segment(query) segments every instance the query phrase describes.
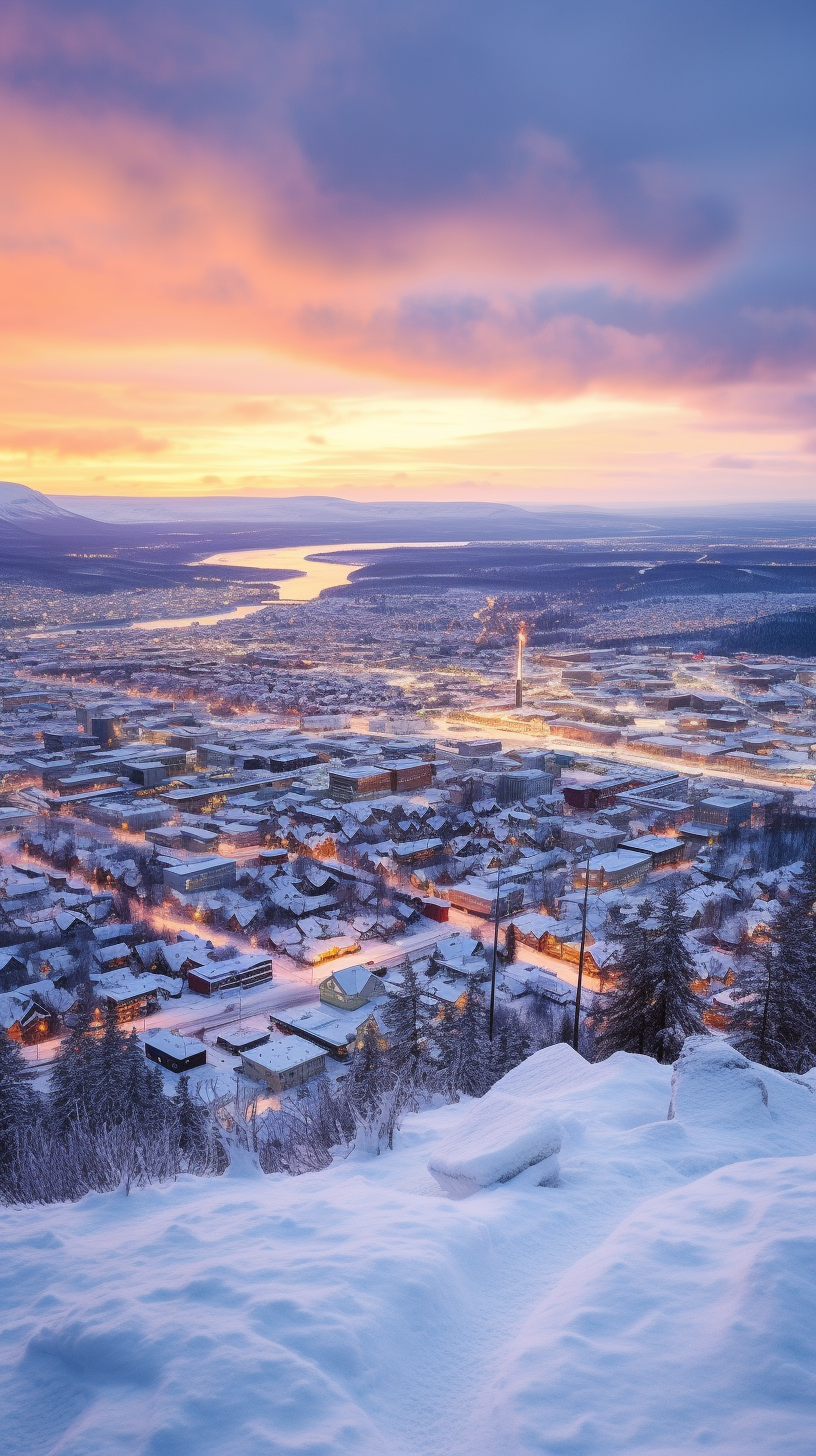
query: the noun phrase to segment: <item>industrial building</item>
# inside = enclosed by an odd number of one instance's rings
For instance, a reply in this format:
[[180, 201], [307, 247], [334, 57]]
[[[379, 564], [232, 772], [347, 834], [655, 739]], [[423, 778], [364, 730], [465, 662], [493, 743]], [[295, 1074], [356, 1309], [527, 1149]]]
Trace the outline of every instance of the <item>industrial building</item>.
[[[590, 886], [608, 888], [636, 883], [647, 874], [652, 865], [651, 854], [619, 849], [609, 853], [596, 855], [589, 859], [588, 864]], [[583, 887], [586, 876], [586, 865], [579, 865], [576, 870], [575, 885]]]
[[235, 882], [237, 865], [235, 860], [218, 856], [213, 856], [165, 867], [163, 879], [165, 887], [185, 893], [194, 893], [233, 885]]
[[753, 802], [751, 798], [733, 798], [729, 796], [713, 796], [701, 800], [697, 803], [695, 811], [695, 821], [701, 824], [711, 824], [734, 830], [741, 824], [750, 822], [752, 814]]
[[273, 964], [270, 956], [261, 952], [251, 952], [244, 954], [237, 954], [227, 961], [209, 961], [195, 969], [189, 969], [187, 975], [190, 990], [202, 995], [210, 996], [218, 991], [239, 988], [243, 989], [257, 985], [273, 978]]
[[501, 772], [496, 777], [496, 796], [500, 804], [505, 805], [550, 794], [553, 786], [553, 778], [551, 774], [536, 770], [519, 769]]

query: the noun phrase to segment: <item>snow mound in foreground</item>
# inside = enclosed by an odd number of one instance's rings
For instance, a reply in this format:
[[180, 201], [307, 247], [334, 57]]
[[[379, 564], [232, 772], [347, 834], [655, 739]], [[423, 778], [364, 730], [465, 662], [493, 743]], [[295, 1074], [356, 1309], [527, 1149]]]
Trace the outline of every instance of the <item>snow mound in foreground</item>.
[[547, 1093], [560, 1092], [592, 1078], [592, 1067], [569, 1046], [561, 1043], [537, 1052], [496, 1083], [484, 1097], [469, 1104], [455, 1130], [428, 1162], [428, 1169], [445, 1192], [462, 1198], [490, 1185], [507, 1182], [532, 1165], [539, 1165], [539, 1186], [556, 1183], [559, 1171], [558, 1156], [561, 1146], [561, 1118], [546, 1102]]
[[771, 1119], [767, 1082], [747, 1059], [728, 1044], [700, 1035], [687, 1041], [674, 1068], [672, 1078], [672, 1094], [668, 1116], [699, 1125], [746, 1127], [752, 1125], [766, 1126]]
[[538, 1188], [539, 1168], [456, 1201], [441, 1192], [426, 1166], [467, 1125], [473, 1102], [408, 1116], [393, 1154], [348, 1157], [321, 1173], [268, 1179], [237, 1162], [224, 1177], [87, 1197], [77, 1205], [7, 1209], [0, 1214], [0, 1295], [5, 1320], [0, 1365], [3, 1447], [16, 1456], [421, 1456], [700, 1456], [812, 1456], [811, 1392], [814, 1211], [816, 1097], [805, 1081], [754, 1067], [703, 1072], [696, 1047], [689, 1048], [689, 1077], [760, 1076], [769, 1098], [755, 1118], [696, 1119], [675, 1078], [676, 1117], [668, 1119], [673, 1069], [622, 1052], [591, 1068], [564, 1049], [526, 1065], [542, 1107], [559, 1122], [559, 1186]]
[[745, 1456], [805, 1456], [816, 1411], [816, 1259], [814, 1190], [815, 1158], [738, 1163], [646, 1203], [562, 1280], [539, 1306], [508, 1353], [486, 1408], [498, 1452], [575, 1452], [585, 1456], [668, 1456], [701, 1450]]

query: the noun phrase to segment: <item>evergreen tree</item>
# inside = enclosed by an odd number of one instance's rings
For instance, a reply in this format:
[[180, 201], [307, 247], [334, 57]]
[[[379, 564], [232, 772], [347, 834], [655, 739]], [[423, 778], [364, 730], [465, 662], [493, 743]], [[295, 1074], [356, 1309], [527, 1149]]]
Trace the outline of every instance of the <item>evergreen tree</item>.
[[491, 1049], [488, 1035], [487, 1014], [483, 993], [476, 977], [470, 977], [463, 1007], [453, 1025], [455, 1050], [452, 1069], [454, 1088], [471, 1096], [478, 1097], [484, 1094], [490, 1084], [490, 1071]]
[[205, 1109], [191, 1097], [189, 1090], [189, 1078], [183, 1074], [179, 1076], [178, 1086], [173, 1101], [173, 1111], [175, 1115], [175, 1137], [182, 1164], [188, 1172], [201, 1173], [210, 1171], [211, 1155], [208, 1114]]
[[31, 1087], [26, 1074], [26, 1065], [20, 1046], [0, 1030], [0, 1197], [8, 1198], [15, 1186], [21, 1150], [38, 1116], [39, 1102]]
[[515, 926], [512, 922], [508, 927], [505, 935], [504, 954], [504, 959], [507, 964], [511, 964], [515, 961], [517, 952], [516, 937], [516, 930]]
[[98, 1076], [99, 1050], [93, 1022], [96, 1005], [89, 986], [82, 986], [72, 1012], [72, 1025], [54, 1060], [50, 1081], [50, 1103], [52, 1112], [58, 1126], [64, 1129], [77, 1120], [93, 1122], [98, 1101], [99, 1083]]
[[408, 1069], [415, 1078], [426, 1060], [430, 1011], [427, 999], [414, 967], [408, 961], [402, 975], [402, 984], [390, 997], [383, 1013], [383, 1017], [391, 1047], [391, 1058], [398, 1070]]
[[388, 1054], [382, 1044], [382, 1038], [375, 1024], [368, 1022], [353, 1054], [346, 1080], [346, 1088], [352, 1105], [366, 1117], [379, 1105], [383, 1091], [387, 1084], [394, 1079], [387, 1061]]
[[490, 1047], [489, 1076], [491, 1084], [498, 1080], [518, 1065], [530, 1054], [531, 1042], [527, 1028], [519, 1015], [511, 1009], [498, 1005], [494, 1021], [494, 1038]]
[[121, 1028], [115, 1003], [107, 1003], [103, 1019], [104, 1030], [98, 1045], [97, 1068], [97, 1098], [94, 1114], [95, 1125], [112, 1127], [122, 1122], [125, 1115], [125, 1084], [128, 1071], [127, 1044], [126, 1038]]
[[683, 911], [681, 894], [677, 885], [671, 885], [662, 896], [658, 909], [659, 931], [652, 944], [653, 964], [653, 1053], [659, 1062], [670, 1062], [676, 1059], [687, 1037], [704, 1033], [700, 1004], [691, 988], [696, 973], [692, 958], [684, 943]]
[[613, 975], [613, 989], [605, 991], [597, 1000], [592, 1016], [596, 1037], [596, 1054], [601, 1060], [619, 1050], [642, 1054], [651, 1052], [653, 1040], [652, 988], [652, 966], [651, 945], [640, 923], [626, 925], [620, 936]]
[[[693, 961], [683, 941], [682, 902], [678, 887], [673, 885], [666, 890], [657, 906], [658, 932], [654, 937], [647, 935], [640, 920], [626, 927], [622, 935], [614, 976], [614, 989], [601, 995], [591, 1020], [597, 1057], [603, 1058], [618, 1050], [650, 1055], [663, 1062], [671, 1061], [677, 1056], [686, 1037], [704, 1032], [700, 1007], [690, 985], [695, 975]], [[642, 921], [653, 916], [650, 901], [640, 906]]]
[[787, 1072], [805, 1072], [816, 1063], [816, 923], [812, 908], [816, 893], [816, 863], [808, 861], [800, 890], [779, 913], [773, 927], [773, 937], [760, 961], [747, 957], [739, 977], [741, 996], [735, 1007], [733, 1026], [733, 1042], [750, 1059]]

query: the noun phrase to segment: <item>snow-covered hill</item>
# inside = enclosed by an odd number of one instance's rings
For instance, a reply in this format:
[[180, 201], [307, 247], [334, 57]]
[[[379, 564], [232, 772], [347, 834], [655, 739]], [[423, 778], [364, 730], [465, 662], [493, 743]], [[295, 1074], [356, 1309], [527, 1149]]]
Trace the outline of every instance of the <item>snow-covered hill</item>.
[[256, 496], [235, 494], [226, 496], [146, 497], [63, 496], [52, 499], [87, 517], [113, 523], [223, 522], [352, 530], [363, 540], [369, 531], [382, 532], [393, 528], [397, 535], [413, 539], [419, 529], [427, 537], [439, 531], [441, 539], [474, 537], [531, 539], [551, 533], [563, 534], [568, 522], [568, 534], [601, 534], [613, 525], [610, 517], [590, 511], [563, 515], [559, 532], [559, 517], [547, 516], [508, 504], [479, 502], [434, 502], [410, 500], [361, 502], [332, 496], [310, 495]]
[[70, 521], [80, 524], [78, 515], [67, 510], [58, 505], [48, 497], [24, 485], [10, 482], [0, 482], [0, 520], [19, 524], [48, 523], [53, 521], [55, 525], [60, 521]]
[[6, 1210], [3, 1217], [5, 1441], [16, 1456], [137, 1456], [254, 1456], [301, 1452], [316, 1456], [525, 1456], [533, 1452], [580, 1456], [685, 1456], [705, 1450], [727, 1456], [810, 1456], [814, 1393], [814, 1087], [746, 1064], [709, 1040], [709, 1047], [691, 1047], [676, 1075], [648, 1059], [624, 1055], [551, 1082], [543, 1096], [561, 1131], [560, 1172], [556, 1185], [539, 1187], [534, 1166], [508, 1182], [457, 1200], [445, 1195], [426, 1167], [443, 1142], [449, 1150], [468, 1125], [468, 1102], [409, 1117], [393, 1154], [355, 1155], [324, 1172], [295, 1179], [263, 1177], [246, 1161], [222, 1178], [87, 1198], [77, 1206]]

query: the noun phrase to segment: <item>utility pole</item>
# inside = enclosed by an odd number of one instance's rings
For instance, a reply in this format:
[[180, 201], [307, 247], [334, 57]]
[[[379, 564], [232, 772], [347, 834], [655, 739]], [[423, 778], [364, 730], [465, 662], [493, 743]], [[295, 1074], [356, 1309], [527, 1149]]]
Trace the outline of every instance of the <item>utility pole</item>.
[[501, 876], [501, 866], [499, 866], [497, 877], [497, 888], [494, 929], [489, 1010], [489, 1039], [492, 1043], [493, 1038], [494, 1020], [496, 971], [499, 923]]
[[587, 853], [585, 876], [585, 886], [582, 913], [582, 925], [579, 956], [578, 972], [572, 1046], [577, 1053], [579, 1046], [580, 1015], [583, 972], [585, 950], [590, 861], [593, 853], [593, 846], [587, 842], [584, 847]]

